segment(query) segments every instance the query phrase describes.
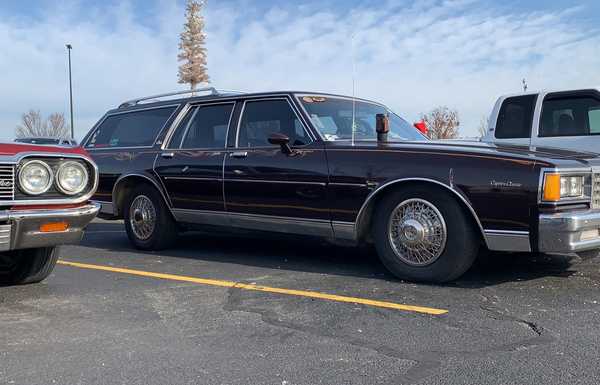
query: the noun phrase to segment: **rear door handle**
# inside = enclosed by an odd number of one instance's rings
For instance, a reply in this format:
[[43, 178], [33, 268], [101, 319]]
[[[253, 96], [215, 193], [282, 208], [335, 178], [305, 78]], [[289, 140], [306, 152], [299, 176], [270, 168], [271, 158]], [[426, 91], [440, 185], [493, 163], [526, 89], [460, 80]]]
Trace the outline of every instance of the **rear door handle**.
[[230, 157], [237, 158], [245, 158], [248, 156], [248, 152], [246, 151], [238, 151], [230, 153]]
[[174, 153], [172, 152], [163, 152], [161, 155], [161, 157], [166, 159], [170, 159], [174, 157]]

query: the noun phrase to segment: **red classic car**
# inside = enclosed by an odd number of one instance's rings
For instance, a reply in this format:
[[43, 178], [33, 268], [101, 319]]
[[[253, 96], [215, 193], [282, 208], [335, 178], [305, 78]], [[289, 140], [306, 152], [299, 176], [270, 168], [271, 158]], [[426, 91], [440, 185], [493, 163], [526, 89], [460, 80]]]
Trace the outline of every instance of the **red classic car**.
[[45, 279], [52, 271], [57, 261], [59, 245], [80, 242], [85, 226], [98, 214], [99, 206], [88, 201], [97, 188], [98, 180], [97, 168], [84, 149], [53, 146], [44, 146], [21, 144], [0, 144], [0, 284], [4, 285], [34, 283]]

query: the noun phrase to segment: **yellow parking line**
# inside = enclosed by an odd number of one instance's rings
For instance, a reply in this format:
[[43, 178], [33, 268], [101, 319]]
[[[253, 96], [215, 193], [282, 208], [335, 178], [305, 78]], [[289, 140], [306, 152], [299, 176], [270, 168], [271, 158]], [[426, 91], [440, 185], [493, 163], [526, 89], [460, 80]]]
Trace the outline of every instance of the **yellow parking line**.
[[310, 291], [287, 289], [248, 284], [229, 281], [200, 278], [137, 270], [100, 265], [88, 264], [59, 260], [57, 264], [85, 269], [105, 271], [168, 280], [194, 283], [206, 285], [256, 291], [319, 299], [326, 300], [349, 303], [361, 304], [371, 306], [420, 313], [434, 315], [442, 315], [448, 313], [448, 310], [417, 306], [360, 298], [329, 294]]

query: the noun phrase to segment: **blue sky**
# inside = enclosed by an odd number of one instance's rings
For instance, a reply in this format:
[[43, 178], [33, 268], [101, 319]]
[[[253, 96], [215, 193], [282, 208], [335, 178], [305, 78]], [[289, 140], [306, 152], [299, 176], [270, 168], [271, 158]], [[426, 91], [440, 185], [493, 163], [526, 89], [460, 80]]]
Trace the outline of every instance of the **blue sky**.
[[[480, 122], [500, 94], [519, 91], [521, 78], [526, 77], [531, 89], [578, 87], [600, 84], [600, 0], [560, 1], [393, 0], [377, 1], [342, 0], [307, 1], [209, 0], [206, 12], [210, 74], [214, 85], [223, 88], [249, 90], [298, 89], [350, 93], [352, 88], [352, 34], [356, 35], [357, 88], [359, 96], [380, 100], [409, 120], [417, 120], [421, 114], [440, 104], [459, 110], [462, 135], [474, 136]], [[68, 114], [68, 96], [64, 43], [73, 43], [73, 67], [76, 136], [80, 138], [106, 110], [131, 97], [182, 89], [176, 80], [178, 35], [182, 27], [184, 2], [163, 0], [95, 1], [3, 0], [0, 5], [0, 80], [7, 96], [0, 108], [0, 139], [11, 139], [22, 112], [34, 108], [46, 115], [56, 111]]]

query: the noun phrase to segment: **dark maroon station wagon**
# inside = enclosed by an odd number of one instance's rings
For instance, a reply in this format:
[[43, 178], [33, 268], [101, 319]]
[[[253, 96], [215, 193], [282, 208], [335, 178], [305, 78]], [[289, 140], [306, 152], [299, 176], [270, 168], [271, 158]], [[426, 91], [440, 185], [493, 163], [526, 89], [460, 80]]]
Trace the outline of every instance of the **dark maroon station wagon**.
[[[503, 252], [576, 252], [586, 256], [596, 255], [600, 245], [600, 161], [594, 154], [547, 149], [465, 142], [431, 142], [414, 127], [379, 103], [342, 96], [308, 92], [277, 92], [242, 94], [206, 88], [184, 98], [181, 92], [132, 100], [106, 113], [82, 142], [100, 168], [100, 183], [94, 199], [102, 204], [102, 215], [107, 218], [123, 218], [130, 241], [139, 249], [152, 250], [170, 247], [180, 231], [214, 226], [316, 236], [343, 243], [374, 243], [382, 262], [399, 278], [418, 281], [443, 282], [458, 278], [471, 266], [481, 247]], [[522, 124], [508, 120], [502, 124]]]

